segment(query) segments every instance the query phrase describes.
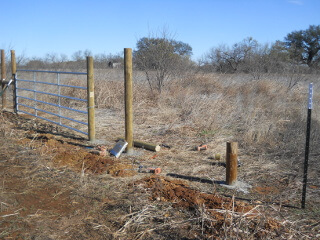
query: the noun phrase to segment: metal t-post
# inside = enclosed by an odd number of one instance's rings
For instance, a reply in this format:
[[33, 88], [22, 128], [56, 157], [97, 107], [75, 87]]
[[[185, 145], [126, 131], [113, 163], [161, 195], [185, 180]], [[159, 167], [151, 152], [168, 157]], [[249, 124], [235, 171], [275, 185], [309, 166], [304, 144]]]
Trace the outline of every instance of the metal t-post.
[[17, 99], [17, 92], [16, 71], [16, 62], [15, 51], [13, 50], [11, 50], [11, 64], [12, 80], [14, 81], [13, 88], [13, 104], [14, 112], [16, 113], [18, 112]]
[[304, 166], [303, 183], [302, 197], [301, 206], [304, 210], [305, 209], [306, 193], [308, 168], [309, 152], [310, 139], [311, 125], [311, 119], [312, 107], [313, 87], [313, 83], [310, 83], [309, 85], [309, 89], [308, 108], [307, 124], [306, 137], [305, 156]]

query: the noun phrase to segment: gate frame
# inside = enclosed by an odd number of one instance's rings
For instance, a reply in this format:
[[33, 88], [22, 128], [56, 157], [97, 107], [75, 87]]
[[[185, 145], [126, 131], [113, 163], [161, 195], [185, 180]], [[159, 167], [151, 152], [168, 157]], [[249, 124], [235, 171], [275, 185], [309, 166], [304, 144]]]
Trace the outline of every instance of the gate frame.
[[[94, 77], [93, 58], [90, 56], [87, 57], [87, 72], [72, 72], [52, 71], [32, 70], [28, 70], [18, 69], [17, 71], [16, 64], [15, 51], [11, 49], [11, 64], [12, 78], [14, 82], [13, 87], [13, 105], [15, 113], [21, 112], [58, 125], [81, 133], [87, 135], [90, 142], [95, 142], [95, 115], [94, 92]], [[31, 101], [40, 102], [49, 105], [54, 106], [59, 108], [59, 113], [61, 108], [66, 109], [72, 111], [84, 113], [88, 115], [88, 124], [68, 117], [46, 111], [42, 109], [35, 108], [27, 105], [22, 105], [18, 103], [18, 97], [25, 98], [17, 95], [17, 90], [19, 89], [17, 85], [18, 81], [31, 82], [36, 82], [31, 80], [17, 79], [17, 73], [18, 71], [25, 72], [34, 72], [53, 73], [58, 74], [62, 74], [87, 75], [87, 87], [83, 87], [67, 85], [61, 85], [57, 79], [58, 83], [54, 83], [38, 82], [37, 83], [75, 88], [86, 89], [87, 91], [87, 99], [81, 99], [68, 96], [64, 96], [59, 94], [48, 93], [43, 91], [38, 91], [34, 89], [23, 89], [31, 92], [56, 96], [60, 98], [67, 98], [75, 100], [83, 101], [87, 102], [87, 111], [81, 111], [76, 109], [70, 108], [52, 103], [50, 103], [31, 98], [26, 98]], [[18, 108], [19, 105], [27, 107], [35, 110], [36, 111], [40, 111], [62, 118], [72, 121], [87, 125], [88, 127], [88, 133], [82, 131], [71, 127], [67, 125], [61, 124], [61, 120], [58, 122], [42, 117], [41, 117], [36, 114], [32, 114], [26, 111], [20, 110]]]

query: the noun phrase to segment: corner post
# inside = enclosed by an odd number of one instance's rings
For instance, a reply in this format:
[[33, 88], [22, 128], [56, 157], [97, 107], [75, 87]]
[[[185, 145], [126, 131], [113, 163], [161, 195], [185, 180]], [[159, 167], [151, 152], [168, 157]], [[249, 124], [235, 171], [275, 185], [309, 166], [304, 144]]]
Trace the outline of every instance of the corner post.
[[133, 101], [132, 80], [132, 49], [130, 48], [125, 48], [124, 51], [124, 64], [125, 92], [125, 139], [128, 143], [127, 148], [127, 153], [129, 153], [133, 151], [133, 116], [132, 105]]
[[95, 139], [95, 111], [94, 106], [95, 108], [94, 97], [94, 75], [93, 58], [90, 56], [88, 56], [87, 59], [87, 97], [88, 117], [88, 133], [89, 141], [94, 141]]

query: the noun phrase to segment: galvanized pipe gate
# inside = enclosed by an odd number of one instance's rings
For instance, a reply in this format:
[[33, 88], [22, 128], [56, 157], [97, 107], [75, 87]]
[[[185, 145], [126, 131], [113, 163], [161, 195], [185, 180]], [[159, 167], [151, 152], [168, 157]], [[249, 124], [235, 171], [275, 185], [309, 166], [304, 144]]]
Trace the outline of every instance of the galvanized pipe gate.
[[[93, 62], [93, 57], [87, 57], [87, 72], [71, 72], [55, 71], [33, 70], [16, 69], [15, 53], [12, 49], [11, 54], [12, 79], [14, 80], [13, 92], [14, 110], [17, 113], [21, 112], [52, 123], [61, 126], [88, 136], [89, 141], [95, 141], [95, 128], [94, 105], [94, 85]], [[60, 80], [63, 75], [87, 75], [87, 87], [78, 86], [74, 85], [62, 84]], [[74, 97], [72, 96], [62, 95], [61, 90], [63, 88], [68, 88], [85, 90], [87, 91], [87, 95], [86, 99]], [[87, 110], [85, 111], [62, 105], [62, 99], [68, 99], [86, 103]], [[87, 115], [87, 120], [86, 122], [62, 115], [63, 109], [74, 113]], [[87, 126], [89, 130], [86, 132], [67, 124], [62, 123], [63, 119]], [[43, 80], [37, 76], [42, 73], [43, 74], [55, 75], [55, 82], [50, 82]], [[47, 101], [38, 97], [43, 95], [56, 97], [57, 99], [56, 103]], [[49, 110], [41, 109], [39, 105], [43, 104], [58, 109], [58, 113], [55, 113]], [[47, 86], [52, 86], [56, 87], [56, 93], [51, 93], [41, 89]], [[22, 78], [18, 77], [24, 73], [29, 73], [32, 75], [31, 79]], [[53, 116], [59, 119], [55, 120], [46, 117], [46, 115]], [[32, 96], [23, 95], [23, 92], [27, 92], [32, 93]], [[39, 117], [39, 112], [47, 114]], [[22, 102], [19, 100], [27, 100], [28, 104]], [[25, 109], [33, 110], [31, 112]], [[19, 86], [23, 84], [24, 82], [24, 86]]]

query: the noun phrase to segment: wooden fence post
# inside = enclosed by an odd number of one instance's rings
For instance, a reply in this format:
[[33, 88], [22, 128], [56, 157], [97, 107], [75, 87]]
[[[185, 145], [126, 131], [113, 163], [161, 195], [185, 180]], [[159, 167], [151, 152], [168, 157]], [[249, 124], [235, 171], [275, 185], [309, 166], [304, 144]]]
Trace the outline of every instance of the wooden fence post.
[[17, 104], [16, 87], [16, 62], [15, 51], [13, 50], [11, 50], [11, 68], [13, 84], [12, 90], [13, 88], [13, 104], [14, 112], [17, 113]]
[[128, 144], [127, 147], [127, 153], [129, 153], [133, 151], [133, 116], [132, 105], [133, 101], [132, 82], [132, 49], [130, 48], [125, 48], [124, 51], [124, 67], [125, 89], [125, 138]]
[[[3, 91], [5, 87], [5, 83], [4, 82], [6, 78], [6, 67], [5, 56], [5, 52], [2, 48], [1, 50], [1, 79], [2, 91]], [[2, 109], [6, 108], [6, 93], [5, 90], [2, 94]]]
[[227, 185], [232, 185], [236, 183], [237, 179], [237, 175], [238, 157], [238, 143], [236, 142], [227, 142], [226, 153], [226, 181]]
[[89, 56], [87, 58], [87, 97], [88, 117], [88, 133], [89, 141], [94, 141], [95, 139], [95, 114], [94, 91], [94, 75], [93, 58]]

